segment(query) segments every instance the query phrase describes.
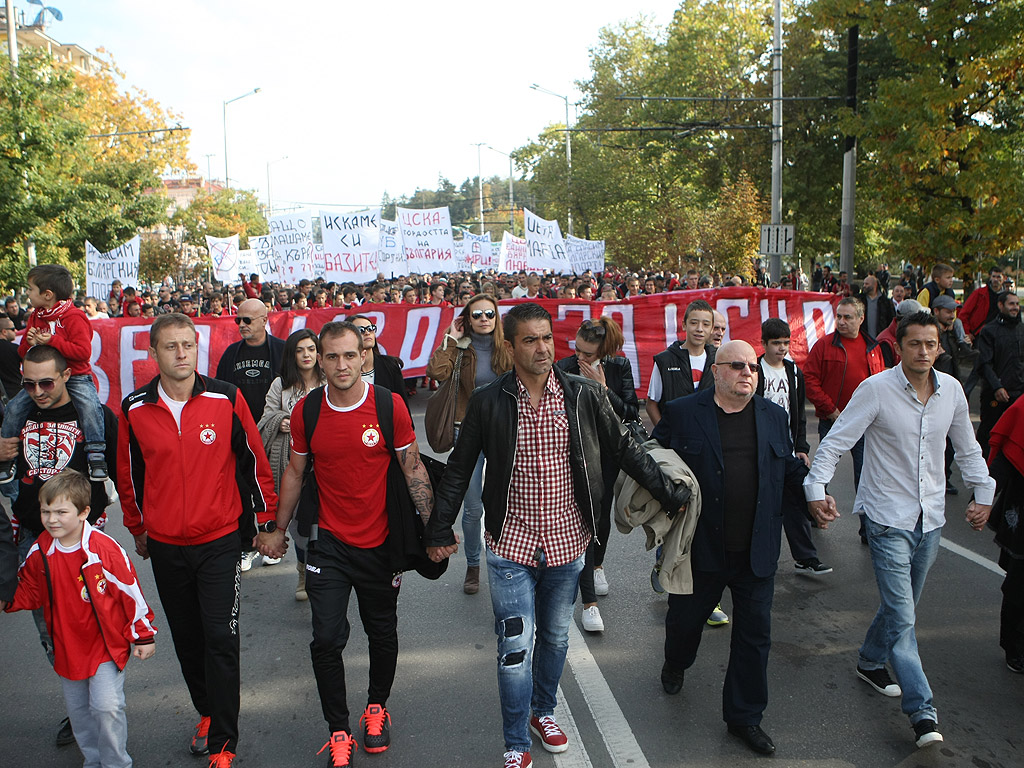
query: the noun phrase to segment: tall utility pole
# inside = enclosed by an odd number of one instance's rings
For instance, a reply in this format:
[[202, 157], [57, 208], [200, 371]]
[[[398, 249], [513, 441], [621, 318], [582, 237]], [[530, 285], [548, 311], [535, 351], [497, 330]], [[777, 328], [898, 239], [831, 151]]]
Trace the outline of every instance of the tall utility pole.
[[570, 113], [569, 108], [570, 104], [568, 96], [562, 95], [534, 83], [529, 88], [555, 97], [564, 100], [565, 105], [566, 125], [566, 151], [567, 173], [567, 226], [569, 235], [573, 235], [572, 192], [571, 138], [571, 134]]
[[484, 211], [483, 192], [481, 162], [481, 148], [486, 143], [474, 143], [478, 151], [478, 187], [480, 226], [480, 234], [483, 235], [485, 230]]
[[[852, 278], [854, 262], [856, 163], [857, 137], [847, 136], [845, 142], [842, 187], [842, 209], [839, 270], [846, 271]], [[857, 107], [858, 44], [859, 34], [859, 26], [853, 26], [848, 29], [848, 57], [846, 106], [855, 112]]]
[[261, 88], [257, 87], [250, 91], [237, 97], [227, 100], [222, 103], [222, 123], [224, 146], [224, 152], [225, 188], [230, 188], [230, 182], [228, 174], [228, 142], [226, 124], [226, 109], [227, 105], [260, 92]]
[[[771, 191], [771, 225], [782, 225], [782, 129], [783, 117], [782, 106], [783, 102], [782, 79], [782, 37], [781, 0], [774, 0], [774, 37], [772, 62], [773, 82], [772, 117], [772, 168]], [[781, 278], [781, 255], [775, 253], [769, 257], [770, 280], [778, 283]]]
[[[9, 55], [12, 79], [16, 86], [18, 75], [17, 21], [15, 15], [13, 0], [5, 0], [5, 7]], [[34, 239], [30, 235], [25, 241], [26, 256], [29, 268], [35, 267], [37, 264]], [[23, 184], [27, 198], [31, 201], [27, 170], [23, 178]], [[19, 131], [19, 139], [24, 141], [24, 133]]]

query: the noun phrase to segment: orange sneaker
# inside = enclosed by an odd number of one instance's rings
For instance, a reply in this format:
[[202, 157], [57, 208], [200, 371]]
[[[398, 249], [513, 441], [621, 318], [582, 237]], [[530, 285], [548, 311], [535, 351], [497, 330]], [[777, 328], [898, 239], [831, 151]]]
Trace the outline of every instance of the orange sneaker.
[[367, 753], [379, 753], [387, 750], [390, 744], [390, 716], [383, 705], [369, 703], [360, 719], [363, 729], [363, 740], [364, 748]]
[[236, 756], [234, 752], [227, 751], [226, 746], [223, 750], [215, 755], [210, 755], [209, 768], [231, 768], [233, 760]]
[[330, 738], [326, 744], [319, 750], [318, 755], [329, 748], [330, 768], [343, 768], [352, 764], [351, 760], [353, 752], [358, 748], [352, 736], [347, 731], [338, 731], [332, 733]]
[[195, 727], [195, 733], [192, 738], [189, 748], [192, 755], [205, 755], [209, 754], [208, 743], [208, 735], [211, 719], [207, 716], [201, 716], [199, 723]]

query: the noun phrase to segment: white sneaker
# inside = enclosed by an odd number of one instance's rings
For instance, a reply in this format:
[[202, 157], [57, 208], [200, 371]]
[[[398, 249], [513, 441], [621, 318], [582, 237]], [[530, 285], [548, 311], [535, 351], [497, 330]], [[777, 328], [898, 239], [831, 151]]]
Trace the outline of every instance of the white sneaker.
[[253, 551], [251, 552], [244, 552], [241, 556], [241, 564], [240, 568], [242, 572], [248, 572], [252, 567], [256, 558], [260, 556], [258, 551]]
[[606, 596], [609, 592], [609, 584], [603, 567], [595, 567], [593, 573], [593, 577], [595, 594], [599, 596]]
[[264, 555], [262, 559], [262, 565], [267, 566], [275, 565], [281, 562], [282, 558], [278, 558], [270, 557]]
[[582, 624], [585, 631], [592, 632], [602, 632], [605, 628], [601, 615], [597, 606], [583, 609], [582, 616]]

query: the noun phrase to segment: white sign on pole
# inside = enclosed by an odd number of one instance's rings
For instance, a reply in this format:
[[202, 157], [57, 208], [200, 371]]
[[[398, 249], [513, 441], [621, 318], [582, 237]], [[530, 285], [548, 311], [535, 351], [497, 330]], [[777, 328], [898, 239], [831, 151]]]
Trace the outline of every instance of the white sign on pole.
[[122, 287], [137, 286], [139, 271], [140, 237], [137, 235], [125, 243], [105, 253], [101, 253], [87, 240], [85, 244], [87, 277], [86, 282], [87, 294], [99, 300], [106, 300], [110, 293], [113, 280], [120, 280]]
[[247, 238], [252, 261], [252, 266], [239, 269], [248, 275], [254, 273], [258, 274], [261, 282], [269, 281], [274, 282], [280, 282], [281, 278], [270, 235], [263, 235], [257, 236], [251, 235]]
[[232, 283], [241, 271], [238, 254], [239, 248], [239, 235], [236, 234], [226, 238], [217, 238], [206, 235], [207, 248], [212, 262], [214, 280], [225, 283]]
[[352, 213], [336, 213], [320, 209], [321, 231], [325, 254], [325, 280], [340, 282], [365, 283], [375, 280], [378, 270], [378, 248], [380, 232], [380, 207]]
[[391, 278], [401, 275], [406, 275], [408, 271], [406, 259], [404, 252], [401, 232], [397, 221], [390, 221], [381, 219], [378, 249], [378, 270]]
[[524, 207], [524, 220], [526, 239], [528, 246], [528, 270], [540, 272], [546, 270], [556, 274], [569, 274], [573, 270], [566, 255], [565, 245], [557, 220], [543, 220]]
[[481, 235], [465, 231], [463, 241], [464, 245], [463, 258], [466, 271], [483, 271], [493, 267], [492, 252], [492, 245], [489, 231]]
[[445, 207], [428, 209], [411, 209], [397, 208], [397, 218], [402, 236], [403, 248], [409, 272], [420, 274], [438, 272], [451, 272], [455, 269], [454, 248], [449, 209]]
[[497, 268], [500, 262], [500, 257], [502, 245], [502, 241], [491, 242], [491, 268]]
[[326, 259], [325, 248], [322, 243], [314, 243], [312, 254], [312, 269], [314, 278], [323, 278], [326, 274]]
[[761, 231], [759, 253], [765, 255], [793, 256], [795, 229], [794, 225], [776, 224], [761, 224]]
[[314, 280], [312, 226], [310, 212], [306, 210], [272, 217], [269, 222], [269, 235], [282, 279], [285, 284], [296, 285], [303, 279]]
[[593, 241], [569, 235], [566, 239], [566, 252], [574, 274], [579, 275], [589, 269], [596, 274], [604, 271], [605, 240]]
[[517, 237], [505, 230], [500, 246], [498, 272], [503, 273], [512, 273], [527, 269], [528, 257], [527, 239]]

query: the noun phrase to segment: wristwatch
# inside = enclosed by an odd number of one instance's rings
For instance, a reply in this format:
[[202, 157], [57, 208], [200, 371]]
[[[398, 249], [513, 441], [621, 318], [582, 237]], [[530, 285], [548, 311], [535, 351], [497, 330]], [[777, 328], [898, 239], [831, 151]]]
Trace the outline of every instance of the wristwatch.
[[266, 533], [274, 533], [277, 529], [277, 525], [276, 520], [271, 520], [257, 526], [259, 531]]

